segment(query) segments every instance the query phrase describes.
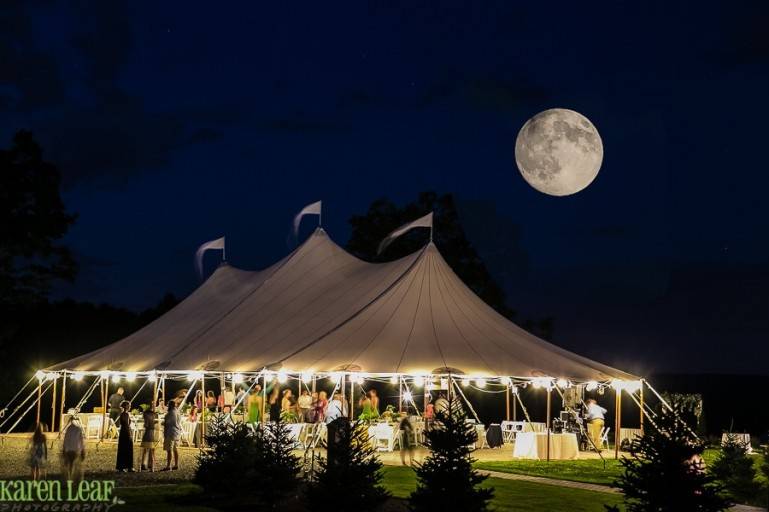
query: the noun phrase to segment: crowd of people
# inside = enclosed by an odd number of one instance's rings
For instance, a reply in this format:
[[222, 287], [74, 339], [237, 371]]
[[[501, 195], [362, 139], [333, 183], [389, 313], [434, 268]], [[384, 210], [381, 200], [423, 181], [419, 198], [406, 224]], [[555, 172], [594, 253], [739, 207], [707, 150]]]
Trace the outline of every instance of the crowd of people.
[[[331, 424], [339, 419], [348, 417], [349, 404], [340, 391], [335, 390], [330, 398], [325, 390], [314, 392], [304, 389], [298, 397], [288, 387], [281, 391], [277, 382], [272, 382], [264, 391], [259, 384], [237, 389], [225, 388], [217, 397], [211, 389], [205, 393], [199, 389], [188, 403], [187, 420], [195, 423], [204, 409], [211, 413], [242, 413], [248, 423], [261, 423], [263, 411], [267, 412], [269, 421], [280, 419], [285, 422]], [[121, 472], [156, 471], [156, 447], [161, 442], [166, 455], [166, 464], [160, 471], [173, 471], [179, 468], [179, 446], [183, 433], [181, 408], [187, 401], [189, 391], [183, 388], [170, 400], [165, 401], [160, 397], [142, 410], [143, 432], [139, 445], [140, 453], [138, 468], [134, 465], [134, 421], [131, 414], [131, 402], [126, 399], [123, 387], [118, 387], [106, 402], [110, 421], [118, 428], [117, 451], [115, 469]], [[77, 480], [82, 474], [82, 464], [85, 459], [85, 431], [74, 414], [65, 428], [61, 454], [64, 474], [69, 480]], [[39, 422], [32, 436], [29, 449], [29, 463], [33, 479], [44, 478], [48, 460], [48, 451], [45, 434], [45, 425]], [[380, 418], [379, 399], [376, 389], [370, 388], [358, 401], [359, 419], [368, 421]], [[405, 415], [399, 420], [399, 429], [408, 434], [412, 427]], [[200, 429], [195, 429], [193, 443], [197, 446], [202, 434]], [[424, 417], [432, 416], [434, 408], [431, 403]], [[442, 407], [440, 396], [434, 407]], [[411, 450], [407, 449], [404, 454], [410, 454]]]

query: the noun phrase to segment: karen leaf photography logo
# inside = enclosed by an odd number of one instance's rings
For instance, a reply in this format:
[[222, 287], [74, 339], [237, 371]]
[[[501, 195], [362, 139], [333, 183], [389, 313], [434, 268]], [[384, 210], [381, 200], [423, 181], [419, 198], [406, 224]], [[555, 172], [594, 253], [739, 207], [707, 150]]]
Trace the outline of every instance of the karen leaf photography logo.
[[106, 511], [117, 505], [125, 503], [114, 495], [115, 484], [114, 480], [84, 480], [79, 482], [52, 480], [38, 480], [20, 479], [18, 480], [0, 480], [0, 512], [7, 512], [16, 511], [20, 512], [31, 511], [69, 512], [86, 511], [91, 512]]

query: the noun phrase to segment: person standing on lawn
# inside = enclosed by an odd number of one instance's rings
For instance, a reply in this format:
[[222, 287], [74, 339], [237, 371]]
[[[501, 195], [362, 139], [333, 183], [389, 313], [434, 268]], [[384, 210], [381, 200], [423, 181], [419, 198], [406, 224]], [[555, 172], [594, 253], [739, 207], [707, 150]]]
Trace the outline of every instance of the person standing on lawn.
[[[182, 434], [181, 421], [175, 400], [170, 400], [167, 405], [168, 411], [165, 416], [163, 424], [164, 448], [167, 454], [167, 462], [166, 466], [162, 471], [178, 470], [179, 466], [179, 462], [178, 443]], [[174, 464], [171, 467], [172, 455]]]
[[85, 458], [85, 444], [84, 433], [79, 421], [76, 416], [72, 416], [66, 429], [62, 445], [62, 461], [64, 477], [65, 481], [70, 481], [79, 482], [82, 477], [82, 463]]
[[133, 472], [133, 439], [131, 429], [131, 420], [129, 412], [131, 403], [124, 400], [121, 404], [121, 408], [122, 412], [119, 416], [119, 432], [116, 463], [116, 470], [120, 472]]
[[[155, 455], [155, 432], [158, 415], [155, 411], [154, 406], [150, 405], [148, 409], [143, 412], [144, 430], [141, 442], [141, 458], [140, 467], [142, 471], [154, 471]], [[145, 463], [145, 458], [147, 462]]]
[[604, 421], [607, 410], [599, 405], [597, 403], [595, 399], [590, 398], [585, 402], [587, 411], [586, 418], [588, 425], [588, 432], [594, 445], [597, 450], [601, 450], [601, 433], [604, 426]]
[[45, 469], [48, 461], [47, 442], [45, 431], [45, 427], [43, 423], [38, 422], [32, 437], [29, 453], [29, 462], [31, 470], [31, 479], [38, 480], [45, 476]]

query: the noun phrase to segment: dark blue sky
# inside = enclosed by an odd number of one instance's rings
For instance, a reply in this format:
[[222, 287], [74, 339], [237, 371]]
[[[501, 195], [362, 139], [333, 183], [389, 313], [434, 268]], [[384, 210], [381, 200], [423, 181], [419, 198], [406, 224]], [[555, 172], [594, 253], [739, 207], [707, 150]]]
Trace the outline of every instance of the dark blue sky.
[[[0, 7], [0, 140], [7, 141], [18, 128], [31, 129], [64, 175], [66, 203], [80, 216], [67, 238], [83, 267], [76, 283], [58, 292], [80, 299], [143, 308], [155, 303], [166, 290], [184, 296], [197, 285], [191, 258], [198, 243], [227, 234], [229, 259], [238, 266], [257, 269], [284, 255], [291, 216], [304, 204], [323, 198], [325, 227], [340, 244], [349, 236], [348, 218], [382, 195], [401, 203], [428, 189], [457, 195], [466, 230], [523, 317], [554, 316], [556, 343], [640, 373], [663, 370], [766, 373], [769, 351], [769, 210], [764, 195], [769, 183], [766, 160], [769, 109], [769, 6], [766, 2], [614, 2], [595, 7], [575, 2], [513, 3], [441, 2], [437, 8], [352, 2], [332, 8], [316, 3], [282, 5], [193, 3], [11, 2]], [[573, 197], [557, 198], [541, 195], [522, 180], [514, 164], [513, 145], [518, 129], [532, 115], [551, 107], [571, 108], [584, 114], [599, 128], [605, 148], [604, 166], [594, 184]]]

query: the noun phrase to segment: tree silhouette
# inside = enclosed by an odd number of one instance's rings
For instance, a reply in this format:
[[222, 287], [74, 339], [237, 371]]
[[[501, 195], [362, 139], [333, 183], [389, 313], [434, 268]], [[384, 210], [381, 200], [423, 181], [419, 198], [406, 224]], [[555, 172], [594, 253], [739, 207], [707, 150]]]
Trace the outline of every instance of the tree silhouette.
[[297, 491], [300, 482], [298, 476], [300, 465], [299, 458], [292, 453], [293, 445], [287, 425], [279, 421], [260, 426], [254, 431], [245, 423], [232, 421], [224, 415], [213, 418], [210, 431], [205, 437], [209, 448], [200, 452], [193, 481], [204, 489], [204, 496], [219, 507], [249, 510], [282, 509], [285, 501]]
[[75, 220], [75, 216], [67, 213], [60, 195], [60, 174], [55, 166], [42, 160], [42, 150], [29, 131], [18, 131], [9, 150], [0, 150], [0, 306], [27, 304], [38, 302], [47, 297], [52, 281], [59, 279], [72, 280], [77, 273], [77, 266], [68, 248], [58, 243]]
[[[632, 441], [630, 449], [633, 458], [624, 458], [620, 461], [625, 471], [614, 484], [624, 493], [625, 509], [629, 512], [715, 512], [729, 509], [730, 503], [723, 495], [723, 489], [705, 469], [701, 457], [705, 446], [680, 419], [676, 411], [678, 407], [674, 404], [674, 411], [662, 408], [654, 419], [655, 425], [645, 429], [643, 436]], [[607, 506], [607, 510], [617, 512], [620, 508]]]
[[493, 488], [480, 488], [479, 486], [487, 477], [471, 467], [474, 461], [470, 454], [475, 450], [471, 447], [477, 440], [477, 433], [474, 426], [466, 422], [466, 415], [461, 407], [456, 407], [452, 401], [447, 412], [437, 412], [434, 427], [426, 433], [426, 444], [432, 453], [416, 468], [417, 488], [409, 497], [410, 509], [416, 512], [438, 510], [459, 510], [471, 512], [480, 512], [488, 509], [488, 504], [493, 496]]
[[316, 479], [308, 488], [308, 502], [310, 510], [321, 511], [345, 511], [374, 510], [388, 498], [389, 494], [381, 484], [382, 477], [381, 472], [382, 464], [369, 440], [367, 426], [362, 422], [350, 422], [346, 420], [339, 422], [336, 432], [336, 438], [332, 457], [321, 459]]
[[747, 455], [747, 446], [731, 434], [728, 434], [719, 454], [709, 470], [713, 476], [724, 485], [725, 489], [734, 500], [743, 503], [748, 501], [755, 497], [760, 491], [760, 485], [756, 478], [756, 470], [753, 465], [753, 460]]

